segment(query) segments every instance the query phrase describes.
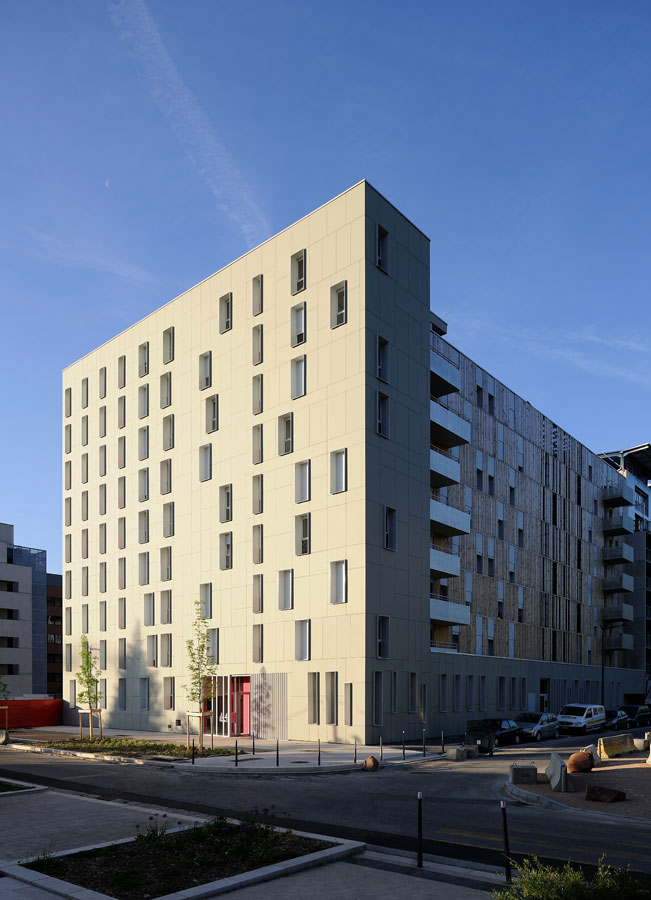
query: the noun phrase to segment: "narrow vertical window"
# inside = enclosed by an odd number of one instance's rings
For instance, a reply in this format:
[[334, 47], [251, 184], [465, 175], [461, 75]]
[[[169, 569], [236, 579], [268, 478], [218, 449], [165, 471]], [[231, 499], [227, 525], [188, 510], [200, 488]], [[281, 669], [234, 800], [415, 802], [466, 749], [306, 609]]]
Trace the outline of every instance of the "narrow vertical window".
[[383, 725], [383, 672], [377, 670], [373, 672], [373, 725]]
[[252, 427], [252, 460], [253, 464], [260, 464], [263, 460], [263, 428], [262, 424], [259, 424]]
[[172, 463], [171, 459], [161, 461], [160, 466], [160, 494], [166, 494], [172, 491]]
[[376, 428], [378, 435], [388, 438], [390, 433], [390, 401], [388, 395], [382, 392], [378, 391], [377, 396], [377, 426]]
[[311, 621], [309, 620], [298, 620], [295, 624], [295, 659], [298, 661], [306, 661], [310, 659], [310, 643]]
[[70, 417], [72, 414], [72, 393], [71, 388], [66, 388], [64, 394], [64, 407], [65, 417]]
[[229, 292], [221, 297], [219, 301], [219, 327], [220, 333], [224, 333], [232, 329], [233, 325], [233, 306], [232, 293]]
[[255, 624], [253, 627], [252, 660], [255, 663], [263, 663], [263, 628], [262, 624]]
[[386, 659], [390, 658], [390, 620], [388, 616], [379, 615], [377, 618], [377, 658]]
[[252, 379], [252, 412], [255, 416], [263, 411], [263, 374], [257, 374]]
[[118, 428], [121, 429], [125, 427], [126, 423], [126, 400], [125, 396], [119, 396], [118, 399]]
[[100, 593], [106, 593], [107, 589], [107, 566], [106, 562], [101, 562], [99, 565], [99, 589]]
[[107, 545], [106, 542], [106, 533], [107, 535], [106, 523], [100, 523], [99, 528], [98, 535], [98, 550], [100, 554], [105, 554]]
[[168, 502], [163, 505], [163, 538], [172, 537], [174, 534], [174, 502]]
[[353, 725], [353, 683], [344, 683], [344, 725], [349, 726]]
[[172, 624], [172, 590], [165, 590], [161, 592], [160, 599], [160, 620], [161, 624]]
[[172, 577], [172, 547], [163, 547], [160, 551], [160, 581], [170, 581]]
[[101, 516], [106, 514], [106, 484], [100, 484], [98, 492], [98, 512]]
[[139, 387], [138, 392], [138, 418], [146, 418], [149, 414], [149, 384], [144, 384]]
[[377, 375], [378, 379], [388, 383], [390, 380], [390, 345], [388, 340], [379, 335], [377, 337]]
[[205, 583], [200, 585], [200, 590], [199, 594], [200, 600], [200, 606], [201, 616], [207, 619], [212, 617], [212, 583]]
[[347, 449], [345, 448], [331, 452], [330, 457], [330, 491], [332, 494], [347, 491]]
[[252, 332], [252, 364], [257, 365], [263, 362], [263, 327], [261, 324], [253, 327]]
[[71, 490], [72, 470], [72, 464], [69, 460], [65, 462], [64, 471], [64, 485], [66, 490]]
[[[117, 455], [117, 464], [119, 469], [125, 468], [126, 464], [126, 436], [122, 436], [118, 438]], [[141, 445], [140, 435], [139, 436], [139, 449]]]
[[123, 355], [118, 358], [118, 366], [117, 370], [118, 376], [118, 389], [124, 388], [126, 383], [126, 356]]
[[160, 376], [160, 408], [166, 408], [170, 406], [172, 402], [172, 372], [167, 372]]
[[291, 256], [291, 293], [294, 294], [304, 290], [306, 286], [306, 251], [304, 248]]
[[145, 710], [149, 709], [149, 678], [145, 677], [139, 679], [139, 705], [141, 710]]
[[254, 277], [252, 281], [252, 314], [256, 316], [263, 312], [263, 275], [261, 274]]
[[308, 724], [320, 724], [320, 673], [316, 672], [312, 672], [307, 675], [308, 709]]
[[395, 509], [387, 506], [384, 506], [384, 545], [385, 549], [393, 550], [397, 550], [397, 514]]
[[207, 351], [199, 357], [199, 389], [203, 390], [211, 386], [212, 382], [212, 355], [211, 351]]
[[217, 431], [219, 427], [219, 399], [217, 393], [211, 396], [206, 398], [205, 405], [205, 415], [206, 421], [205, 425], [206, 433], [211, 433]]
[[338, 672], [325, 672], [326, 702], [326, 725], [338, 725]]
[[252, 533], [252, 558], [254, 564], [261, 564], [263, 561], [263, 524], [253, 526]]
[[171, 414], [163, 418], [163, 451], [171, 450], [174, 446], [174, 415]]
[[83, 453], [81, 457], [81, 483], [88, 483], [88, 453]]
[[106, 406], [102, 406], [99, 408], [98, 421], [98, 433], [100, 438], [106, 437]]
[[284, 455], [293, 452], [294, 435], [293, 434], [293, 413], [288, 413], [278, 418], [278, 455]]
[[233, 565], [233, 545], [232, 532], [227, 532], [220, 535], [220, 569], [224, 570], [231, 569]]
[[305, 460], [295, 464], [295, 502], [298, 503], [309, 501], [311, 497], [311, 465], [310, 460]]
[[252, 588], [252, 612], [258, 614], [263, 612], [263, 574], [257, 574], [253, 575]]
[[295, 305], [291, 310], [290, 318], [291, 330], [291, 346], [294, 347], [306, 342], [307, 337], [306, 332], [306, 302]]
[[347, 560], [338, 560], [330, 563], [330, 602], [334, 604], [347, 603]]
[[100, 477], [105, 477], [107, 472], [106, 451], [106, 445], [104, 444], [99, 446], [98, 453], [98, 473]]
[[376, 264], [383, 272], [388, 272], [389, 268], [389, 234], [387, 230], [380, 225], [377, 225], [377, 230], [376, 234], [377, 242], [377, 249]]
[[119, 597], [118, 600], [118, 629], [122, 630], [126, 629], [126, 597]]
[[67, 527], [71, 525], [72, 513], [72, 506], [71, 497], [66, 497], [64, 505], [64, 523]]
[[169, 677], [164, 677], [163, 682], [163, 708], [169, 710], [175, 710], [175, 678], [171, 676]]
[[88, 443], [88, 416], [86, 415], [81, 418], [81, 442], [82, 446], [86, 446]]
[[261, 514], [263, 511], [263, 475], [257, 475], [252, 477], [252, 510], [253, 514]]
[[139, 543], [147, 543], [149, 540], [149, 510], [143, 510], [138, 513], [138, 521]]
[[64, 427], [64, 452], [67, 454], [71, 453], [72, 435], [72, 426], [69, 424]]
[[139, 377], [145, 377], [149, 372], [149, 342], [145, 342], [138, 347], [138, 371]]
[[98, 391], [99, 399], [102, 399], [106, 397], [107, 385], [107, 371], [106, 367], [100, 367], [98, 375]]
[[81, 382], [81, 408], [87, 408], [88, 404], [88, 378], [84, 378]]
[[174, 327], [170, 327], [163, 332], [163, 364], [166, 364], [170, 362], [174, 359]]
[[199, 447], [199, 480], [203, 482], [212, 479], [212, 444], [207, 444]]
[[139, 585], [149, 585], [149, 552], [143, 552], [138, 555], [139, 567]]
[[232, 521], [233, 516], [232, 495], [232, 484], [221, 485], [219, 491], [219, 521], [223, 523]]
[[311, 514], [308, 513], [295, 517], [295, 553], [299, 556], [311, 553]]
[[88, 521], [88, 512], [89, 508], [88, 503], [88, 491], [86, 490], [81, 492], [81, 517], [82, 521]]
[[347, 282], [343, 281], [331, 288], [330, 296], [331, 300], [330, 305], [330, 325], [331, 329], [337, 328], [347, 322]]
[[143, 426], [138, 431], [138, 459], [142, 461], [148, 458], [149, 454], [149, 426]]
[[145, 467], [138, 471], [138, 498], [140, 502], [148, 501], [149, 497], [149, 468]]
[[296, 399], [306, 394], [306, 355], [295, 358], [291, 362], [291, 395], [292, 399]]
[[289, 610], [293, 608], [293, 568], [286, 570], [281, 570], [278, 574], [278, 607], [282, 610]]

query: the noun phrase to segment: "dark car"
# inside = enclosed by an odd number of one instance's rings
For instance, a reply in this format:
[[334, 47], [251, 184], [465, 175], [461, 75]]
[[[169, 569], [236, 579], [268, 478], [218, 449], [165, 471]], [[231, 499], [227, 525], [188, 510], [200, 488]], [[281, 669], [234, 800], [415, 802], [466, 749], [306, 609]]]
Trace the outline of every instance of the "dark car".
[[620, 708], [608, 708], [605, 710], [606, 720], [603, 727], [607, 729], [619, 730], [623, 730], [629, 727], [629, 718], [625, 710]]
[[540, 741], [544, 739], [553, 739], [559, 737], [559, 728], [555, 714], [549, 713], [529, 713], [521, 713], [517, 718], [517, 723], [521, 728], [521, 739]]
[[646, 705], [640, 705], [634, 704], [632, 705], [624, 705], [620, 707], [626, 714], [628, 718], [630, 727], [636, 727], [651, 724], [651, 709]]
[[466, 731], [466, 743], [471, 744], [478, 744], [481, 752], [492, 752], [493, 748], [507, 744], [519, 744], [521, 740], [521, 727], [513, 720], [490, 718], [479, 720], [468, 720]]

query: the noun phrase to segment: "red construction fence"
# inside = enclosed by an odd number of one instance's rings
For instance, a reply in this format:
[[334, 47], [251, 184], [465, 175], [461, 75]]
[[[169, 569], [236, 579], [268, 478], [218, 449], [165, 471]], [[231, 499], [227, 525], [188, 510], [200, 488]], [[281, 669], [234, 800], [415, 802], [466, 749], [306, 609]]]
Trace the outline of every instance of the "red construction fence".
[[0, 700], [0, 728], [5, 728], [5, 710], [1, 707], [8, 707], [8, 727], [12, 729], [45, 726], [62, 725], [63, 699], [12, 699]]

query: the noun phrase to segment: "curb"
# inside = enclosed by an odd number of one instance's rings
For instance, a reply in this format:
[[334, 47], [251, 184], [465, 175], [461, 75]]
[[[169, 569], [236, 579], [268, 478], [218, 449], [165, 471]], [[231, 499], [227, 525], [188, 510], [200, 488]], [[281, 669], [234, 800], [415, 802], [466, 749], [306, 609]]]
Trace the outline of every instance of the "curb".
[[559, 809], [565, 811], [572, 811], [581, 812], [581, 810], [577, 810], [562, 803], [525, 790], [519, 786], [506, 782], [503, 787], [502, 792], [512, 799], [520, 800], [530, 805], [537, 805], [549, 809]]
[[[305, 870], [341, 860], [366, 850], [366, 843], [295, 831], [296, 835], [336, 844], [334, 846], [299, 857], [253, 870], [249, 872], [153, 898], [151, 900], [202, 900], [252, 885], [273, 880]], [[96, 892], [65, 881], [38, 873], [16, 864], [3, 866], [0, 862], [0, 872], [21, 882], [72, 900], [115, 900], [111, 896]], [[74, 851], [64, 851], [53, 856], [69, 855], [89, 848], [81, 848]], [[97, 846], [105, 846], [127, 842], [123, 840]]]
[[41, 786], [37, 786], [31, 783], [12, 778], [2, 777], [1, 781], [6, 783], [24, 786], [23, 790], [0, 792], [0, 802], [4, 799], [19, 795], [24, 795], [48, 790], [48, 787]]

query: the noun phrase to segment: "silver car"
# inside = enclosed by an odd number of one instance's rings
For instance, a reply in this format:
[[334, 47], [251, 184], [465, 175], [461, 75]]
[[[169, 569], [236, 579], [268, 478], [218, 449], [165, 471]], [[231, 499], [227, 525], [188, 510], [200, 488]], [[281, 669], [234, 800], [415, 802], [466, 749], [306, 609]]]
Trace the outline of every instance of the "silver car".
[[520, 726], [522, 730], [522, 737], [529, 740], [542, 741], [540, 740], [557, 738], [559, 735], [559, 730], [556, 715], [549, 713], [522, 713], [517, 718], [517, 722]]

